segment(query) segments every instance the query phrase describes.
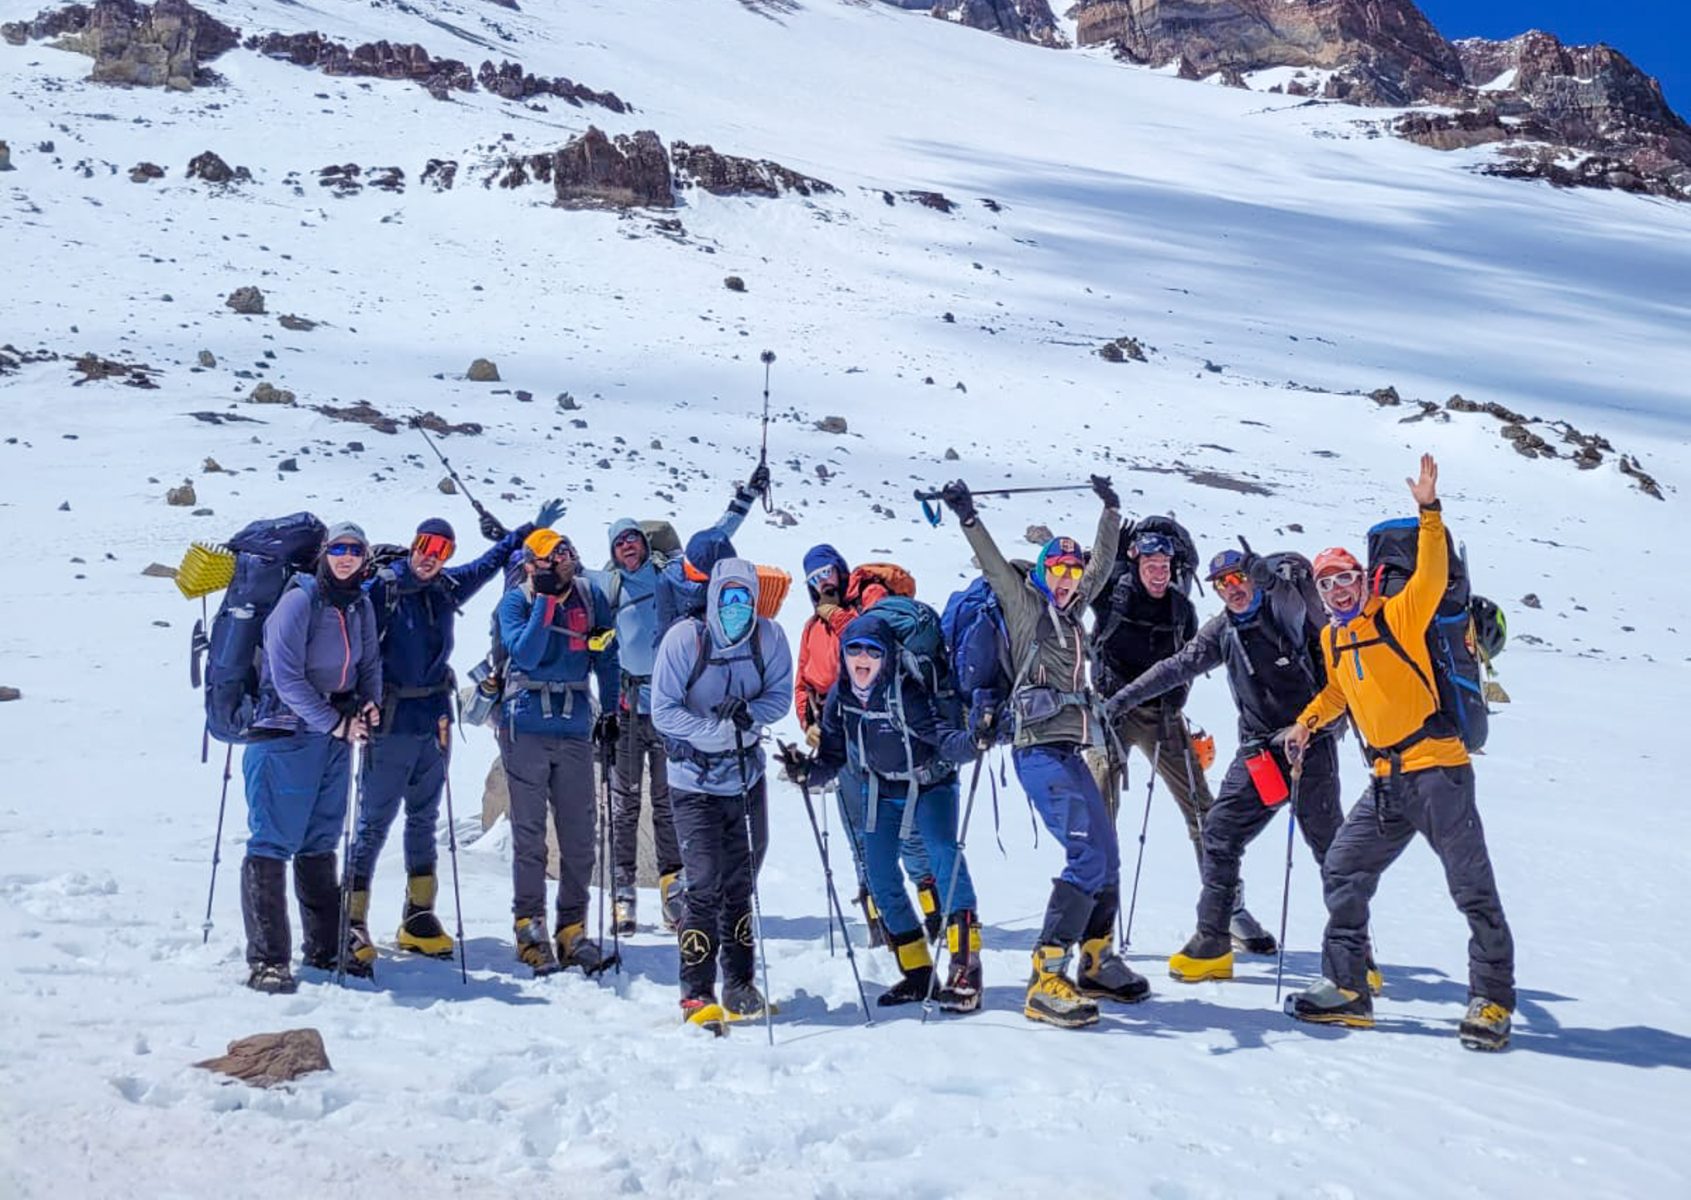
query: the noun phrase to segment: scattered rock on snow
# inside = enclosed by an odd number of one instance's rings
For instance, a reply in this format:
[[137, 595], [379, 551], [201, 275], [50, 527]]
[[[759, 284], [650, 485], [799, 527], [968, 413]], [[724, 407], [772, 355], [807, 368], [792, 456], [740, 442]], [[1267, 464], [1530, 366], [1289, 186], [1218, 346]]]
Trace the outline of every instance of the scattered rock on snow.
[[144, 183], [164, 176], [165, 172], [163, 168], [150, 162], [142, 161], [130, 170], [129, 177], [132, 182], [139, 183]]
[[279, 317], [279, 323], [282, 327], [291, 331], [302, 332], [311, 331], [318, 327], [318, 322], [292, 314], [285, 314]]
[[197, 178], [212, 184], [225, 184], [251, 181], [251, 174], [247, 167], [231, 168], [220, 156], [209, 150], [197, 156], [189, 162], [186, 173], [188, 179]]
[[746, 291], [746, 285], [742, 277], [731, 275], [724, 278], [724, 285], [728, 290], [742, 293]]
[[259, 288], [252, 286], [244, 286], [237, 289], [226, 298], [225, 305], [237, 313], [243, 315], [261, 315], [265, 313], [265, 296]]
[[1025, 529], [1024, 538], [1030, 544], [1042, 547], [1054, 537], [1053, 532], [1046, 526], [1042, 524], [1032, 524]]
[[1401, 399], [1394, 385], [1376, 389], [1367, 395], [1379, 406], [1396, 406], [1401, 404]]
[[265, 404], [293, 405], [296, 399], [295, 394], [289, 390], [278, 388], [267, 381], [260, 381], [249, 394], [248, 399], [250, 403]]
[[18, 688], [7, 686], [0, 686], [0, 702], [16, 701], [22, 698], [22, 693]]
[[235, 1079], [259, 1087], [268, 1087], [293, 1080], [313, 1072], [332, 1069], [320, 1033], [312, 1027], [281, 1032], [255, 1035], [230, 1042], [226, 1055], [198, 1062], [195, 1066], [230, 1076]]
[[1146, 363], [1147, 358], [1142, 344], [1134, 337], [1122, 336], [1105, 343], [1096, 353], [1108, 362], [1117, 363], [1129, 360]]
[[8, 144], [4, 141], [0, 141], [0, 171], [10, 171], [15, 169], [10, 161], [10, 150]]
[[447, 495], [456, 495], [458, 490], [454, 481], [449, 475], [440, 479], [437, 485], [438, 492]]
[[473, 422], [451, 423], [431, 410], [410, 418], [407, 423], [410, 427], [419, 428], [440, 436], [456, 434], [469, 435], [478, 435], [483, 432], [483, 427], [478, 423]]
[[1522, 597], [1521, 602], [1524, 607], [1536, 610], [1542, 609], [1542, 605], [1539, 597], [1534, 593], [1529, 593]]
[[789, 191], [805, 196], [835, 193], [838, 189], [824, 181], [807, 176], [768, 160], [757, 160], [719, 153], [708, 145], [694, 145], [679, 140], [672, 142], [670, 151], [677, 183], [684, 187], [695, 185], [718, 196], [751, 195], [775, 198]]
[[201, 350], [198, 354], [198, 363], [202, 368], [213, 369], [217, 367], [217, 358], [208, 350]]
[[480, 382], [498, 382], [501, 378], [496, 365], [490, 360], [483, 358], [476, 358], [467, 370], [466, 377], [469, 381]]
[[289, 457], [278, 463], [277, 471], [293, 473], [299, 470], [297, 458]]
[[822, 420], [815, 422], [815, 427], [822, 432], [833, 434], [844, 434], [848, 432], [848, 426], [845, 418], [838, 416], [826, 416]]
[[167, 489], [166, 500], [167, 505], [175, 507], [192, 507], [197, 504], [197, 496], [191, 481], [185, 481], [183, 485]]
[[177, 575], [177, 568], [155, 562], [143, 569], [141, 573], [144, 577], [170, 579], [174, 580]]
[[560, 411], [576, 411], [580, 409], [579, 402], [567, 391], [559, 394], [555, 401]]

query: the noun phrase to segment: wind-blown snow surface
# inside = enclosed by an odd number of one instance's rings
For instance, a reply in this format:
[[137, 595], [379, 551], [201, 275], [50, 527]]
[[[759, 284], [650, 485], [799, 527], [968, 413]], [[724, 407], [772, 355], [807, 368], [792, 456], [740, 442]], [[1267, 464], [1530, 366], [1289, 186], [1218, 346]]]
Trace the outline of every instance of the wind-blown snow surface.
[[[1683, 542], [1691, 213], [1664, 203], [1473, 177], [1463, 158], [1361, 135], [1356, 111], [1182, 83], [1081, 54], [1038, 51], [881, 7], [812, 2], [763, 16], [732, 0], [535, 7], [222, 5], [212, 11], [249, 31], [316, 28], [353, 42], [388, 36], [476, 62], [485, 54], [427, 19], [474, 31], [532, 70], [616, 90], [639, 111], [529, 110], [480, 93], [441, 105], [410, 84], [327, 78], [236, 51], [215, 63], [228, 85], [183, 95], [93, 87], [86, 60], [42, 46], [0, 47], [0, 124], [18, 171], [0, 177], [0, 341], [146, 362], [164, 371], [157, 392], [72, 380], [65, 361], [0, 378], [1, 681], [25, 696], [0, 708], [0, 1193], [34, 1196], [242, 1195], [342, 1185], [376, 1197], [540, 1186], [566, 1194], [1016, 1196], [1054, 1186], [1132, 1195], [1681, 1195], [1691, 1189], [1683, 1116], [1691, 1099], [1691, 972], [1673, 947], [1688, 897], [1681, 735], [1691, 679]], [[928, 529], [908, 496], [913, 484], [1074, 482], [1108, 469], [1135, 510], [1176, 512], [1212, 552], [1238, 535], [1313, 552], [1409, 507], [1402, 477], [1429, 448], [1480, 588], [1506, 605], [1514, 640], [1499, 666], [1512, 697], [1478, 766], [1482, 809], [1519, 951], [1521, 1006], [1512, 1054], [1469, 1056], [1453, 1038], [1465, 998], [1464, 929], [1424, 844], [1408, 851], [1380, 889], [1375, 926], [1388, 981], [1375, 1032], [1297, 1027], [1273, 1007], [1273, 961], [1242, 961], [1238, 981], [1187, 989], [1165, 979], [1162, 961], [1190, 932], [1196, 873], [1173, 805], [1154, 797], [1131, 955], [1156, 995], [1078, 1034], [1033, 1026], [1018, 1014], [1027, 955], [1059, 853], [1031, 828], [1014, 778], [1001, 792], [1003, 856], [984, 783], [968, 840], [987, 925], [988, 1012], [921, 1026], [912, 1010], [878, 1011], [865, 1029], [845, 959], [827, 952], [819, 866], [797, 793], [778, 786], [762, 896], [770, 978], [783, 1007], [772, 1052], [754, 1028], [717, 1043], [677, 1028], [671, 944], [644, 931], [617, 979], [527, 981], [509, 959], [508, 848], [493, 835], [461, 855], [471, 984], [443, 963], [383, 958], [375, 987], [307, 984], [290, 1000], [246, 993], [235, 882], [245, 822], [236, 777], [209, 946], [199, 938], [222, 759], [202, 768], [184, 645], [197, 610], [140, 569], [255, 517], [307, 507], [402, 542], [420, 517], [445, 510], [475, 539], [420, 440], [238, 401], [263, 376], [301, 397], [485, 422], [486, 435], [447, 441], [473, 488], [513, 523], [552, 493], [570, 501], [562, 526], [594, 559], [612, 517], [672, 515], [685, 532], [711, 519], [757, 452], [758, 350], [774, 347], [776, 498], [799, 524], [749, 523], [740, 548], [793, 570], [812, 542], [907, 563], [935, 603], [967, 577], [968, 557], [956, 528]], [[642, 218], [553, 210], [546, 189], [482, 190], [481, 157], [554, 148], [591, 121], [781, 161], [844, 189], [812, 203], [686, 197], [679, 241]], [[1605, 433], [1669, 488], [1663, 504], [1616, 472], [1520, 458], [1486, 416], [1399, 425], [1411, 410], [1284, 384], [1343, 390], [1395, 384], [1408, 400], [1463, 395]], [[188, 1066], [246, 1033], [309, 1025], [321, 1029], [336, 1070], [270, 1093], [223, 1085]], [[1315, 869], [1300, 846], [1292, 881], [1289, 979], [1314, 977], [1323, 915]], [[1087, 535], [1096, 511], [1083, 494], [981, 506], [1007, 547], [1033, 521]], [[410, 190], [332, 200], [313, 174], [341, 161], [404, 167]], [[1246, 860], [1252, 907], [1272, 925], [1286, 843], [1274, 825]], [[461, 824], [472, 826], [493, 741], [469, 731], [452, 772]], [[226, 195], [181, 178], [187, 158], [210, 147], [257, 178]], [[1192, 712], [1232, 751], [1231, 707], [1219, 677], [1197, 685]], [[377, 874], [377, 929], [395, 924], [403, 875], [395, 837]], [[1173, 465], [1261, 482], [1271, 494], [1242, 494], [1143, 469]], [[1108, 365], [1090, 351], [1124, 333], [1153, 347], [1149, 364]], [[269, 293], [271, 317], [235, 317], [221, 298], [247, 282]], [[1121, 829], [1132, 862], [1146, 764], [1135, 761]], [[430, 156], [465, 164], [451, 193], [416, 186]], [[940, 189], [961, 206], [949, 217], [878, 192]], [[213, 517], [163, 505], [163, 489], [186, 476]], [[463, 621], [460, 671], [478, 655], [485, 596]], [[477, 355], [497, 359], [504, 385], [460, 380]], [[170, 170], [151, 186], [125, 178], [143, 158]], [[217, 427], [183, 415], [198, 410], [262, 420]], [[286, 311], [325, 322], [309, 334], [279, 329]], [[891, 981], [890, 962], [858, 949], [871, 980]], [[810, 427], [829, 413], [851, 422], [845, 438]]]

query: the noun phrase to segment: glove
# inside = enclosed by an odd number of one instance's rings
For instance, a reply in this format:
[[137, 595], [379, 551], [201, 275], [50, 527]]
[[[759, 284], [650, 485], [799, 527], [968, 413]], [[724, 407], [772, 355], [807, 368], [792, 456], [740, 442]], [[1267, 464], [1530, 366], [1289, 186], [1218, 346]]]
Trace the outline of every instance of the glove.
[[978, 749], [984, 752], [990, 748], [996, 740], [996, 695], [989, 691], [983, 690], [975, 693], [972, 703], [969, 718], [969, 731]]
[[534, 527], [539, 528], [550, 528], [564, 513], [564, 504], [561, 499], [555, 498], [542, 504], [534, 521]]
[[718, 706], [717, 711], [718, 718], [732, 723], [741, 733], [750, 731], [755, 723], [745, 700], [739, 697], [731, 697]]
[[771, 473], [766, 462], [760, 462], [747, 480], [746, 490], [756, 495], [767, 497], [771, 486]]
[[[534, 572], [531, 578], [536, 594], [552, 597], [562, 594], [564, 590], [563, 581], [555, 569], [548, 569]], [[550, 613], [547, 621], [550, 623]]]
[[810, 749], [814, 750], [818, 748], [821, 740], [822, 732], [819, 724], [812, 724], [805, 727], [804, 735], [806, 742]]
[[480, 531], [485, 538], [493, 542], [497, 542], [503, 539], [507, 534], [506, 528], [486, 509], [479, 509], [480, 517]]
[[973, 524], [977, 515], [972, 496], [967, 485], [961, 479], [946, 484], [941, 492], [941, 500], [957, 517], [963, 524]]
[[834, 616], [840, 611], [840, 605], [834, 601], [823, 599], [818, 602], [815, 608], [816, 615], [826, 623], [830, 622]]
[[596, 723], [593, 736], [594, 740], [602, 747], [611, 746], [617, 743], [619, 735], [619, 723], [617, 715], [613, 712], [601, 714]]
[[1107, 508], [1119, 511], [1120, 507], [1120, 499], [1108, 477], [1094, 474], [1090, 478], [1091, 485], [1095, 493]]
[[1104, 718], [1112, 727], [1118, 723], [1134, 705], [1129, 704], [1128, 689], [1124, 688], [1108, 698], [1103, 707]]
[[791, 746], [782, 746], [777, 757], [782, 766], [782, 774], [790, 782], [801, 787], [808, 785], [812, 767], [812, 759], [804, 755]]

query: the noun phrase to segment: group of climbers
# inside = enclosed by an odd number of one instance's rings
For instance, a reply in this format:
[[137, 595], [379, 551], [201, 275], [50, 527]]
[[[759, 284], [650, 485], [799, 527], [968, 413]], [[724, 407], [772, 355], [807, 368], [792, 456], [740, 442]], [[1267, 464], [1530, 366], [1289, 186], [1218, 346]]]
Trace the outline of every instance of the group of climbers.
[[[508, 532], [483, 514], [492, 547], [474, 562], [450, 568], [456, 537], [447, 521], [425, 520], [406, 551], [376, 568], [362, 530], [347, 522], [327, 529], [312, 573], [296, 576], [264, 620], [257, 707], [244, 763], [251, 831], [242, 890], [252, 988], [292, 991], [284, 864], [293, 862], [307, 965], [370, 975], [378, 952], [368, 924], [375, 859], [402, 807], [407, 882], [396, 943], [401, 950], [450, 957], [455, 944], [436, 917], [436, 824], [452, 746], [454, 616], [504, 568], [489, 664], [497, 737], [510, 792], [515, 952], [539, 976], [572, 966], [594, 975], [612, 960], [587, 930], [590, 878], [603, 825], [616, 933], [636, 931], [636, 844], [642, 794], [650, 795], [662, 926], [677, 936], [683, 1014], [701, 1025], [760, 1016], [769, 1007], [755, 980], [756, 878], [769, 841], [764, 731], [794, 708], [809, 752], [783, 751], [783, 774], [805, 788], [833, 788], [852, 852], [865, 916], [901, 972], [881, 1004], [932, 1000], [951, 1012], [975, 1012], [983, 1000], [979, 905], [960, 843], [960, 768], [1007, 740], [1019, 782], [1065, 854], [1038, 932], [1024, 1004], [1028, 1018], [1069, 1028], [1097, 1022], [1099, 999], [1134, 1004], [1151, 989], [1120, 955], [1121, 857], [1115, 822], [1130, 748], [1138, 748], [1181, 809], [1201, 864], [1196, 930], [1168, 967], [1183, 982], [1231, 978], [1234, 952], [1273, 953], [1277, 945], [1242, 904], [1240, 857], [1282, 807], [1291, 809], [1321, 870], [1329, 911], [1321, 980], [1287, 1007], [1300, 1020], [1368, 1026], [1380, 981], [1368, 940], [1368, 904], [1381, 874], [1418, 831], [1434, 845], [1473, 932], [1466, 1045], [1506, 1046], [1514, 1001], [1511, 946], [1474, 805], [1473, 774], [1460, 732], [1447, 721], [1425, 639], [1451, 568], [1431, 458], [1410, 488], [1420, 508], [1414, 567], [1388, 596], [1347, 551], [1259, 556], [1245, 548], [1216, 553], [1206, 574], [1224, 609], [1201, 625], [1186, 590], [1198, 566], [1191, 537], [1165, 517], [1125, 522], [1109, 479], [1092, 477], [1103, 510], [1091, 546], [1055, 536], [1030, 564], [1005, 558], [960, 480], [942, 489], [983, 575], [940, 614], [914, 598], [914, 579], [889, 563], [852, 566], [829, 544], [804, 555], [811, 605], [794, 659], [780, 625], [759, 612], [759, 570], [735, 554], [731, 539], [769, 478], [761, 463], [717, 522], [679, 546], [630, 518], [612, 524], [605, 569], [585, 570], [550, 501], [530, 524]], [[1182, 711], [1192, 681], [1222, 666], [1238, 713], [1238, 748], [1213, 799]], [[1369, 758], [1374, 786], [1347, 818], [1340, 803], [1336, 730], [1348, 714]], [[337, 881], [335, 842], [356, 792], [356, 841]], [[547, 819], [557, 833], [559, 886], [547, 926]], [[595, 765], [608, 782], [608, 812], [595, 811]], [[932, 955], [944, 935], [950, 961], [939, 975]]]

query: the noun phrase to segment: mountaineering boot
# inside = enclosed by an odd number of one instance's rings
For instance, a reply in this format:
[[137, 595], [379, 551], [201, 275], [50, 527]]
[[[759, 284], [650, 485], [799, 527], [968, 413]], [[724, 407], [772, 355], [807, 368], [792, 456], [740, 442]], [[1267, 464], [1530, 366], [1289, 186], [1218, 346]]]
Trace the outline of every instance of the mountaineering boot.
[[291, 941], [286, 902], [286, 865], [282, 860], [249, 856], [243, 859], [241, 874], [241, 901], [247, 941], [246, 958], [251, 971], [246, 985], [258, 991], [273, 993], [291, 993], [295, 988], [290, 969]]
[[944, 916], [940, 910], [942, 901], [935, 878], [930, 875], [918, 880], [916, 886], [919, 907], [927, 940], [936, 942], [943, 926]]
[[1150, 993], [1149, 981], [1132, 970], [1117, 952], [1110, 934], [1081, 942], [1080, 963], [1077, 978], [1077, 988], [1081, 995], [1096, 999], [1107, 999], [1122, 1003], [1135, 1003], [1146, 999]]
[[918, 929], [892, 936], [892, 947], [902, 978], [877, 998], [877, 1005], [886, 1006], [923, 1002], [927, 997], [931, 986], [933, 973], [932, 960], [922, 931]]
[[1081, 995], [1066, 974], [1070, 956], [1064, 946], [1042, 945], [1035, 948], [1032, 957], [1032, 971], [1025, 1001], [1024, 1014], [1030, 1019], [1068, 1028], [1076, 1028], [1096, 1023], [1099, 1018], [1097, 1004]]
[[1355, 1028], [1372, 1028], [1374, 1023], [1371, 1000], [1368, 995], [1343, 988], [1323, 978], [1306, 990], [1292, 994], [1285, 1002], [1285, 1012], [1297, 1020], [1320, 1024], [1334, 1024]]
[[1208, 936], [1200, 932], [1194, 934], [1182, 949], [1169, 959], [1169, 976], [1175, 980], [1187, 983], [1197, 983], [1209, 980], [1224, 980], [1233, 978], [1234, 952], [1229, 939], [1218, 936]]
[[659, 892], [662, 914], [662, 926], [666, 932], [674, 933], [680, 925], [684, 890], [680, 870], [660, 875]]
[[740, 1022], [761, 1020], [765, 1014], [765, 999], [753, 981], [749, 978], [741, 980], [728, 979], [724, 981], [721, 1006], [728, 1022]]
[[296, 856], [293, 863], [294, 888], [302, 926], [301, 949], [305, 965], [333, 971], [338, 957], [337, 945], [340, 917], [340, 887], [334, 852], [323, 854]]
[[935, 999], [944, 1011], [964, 1013], [978, 1011], [982, 1000], [981, 933], [975, 912], [965, 909], [953, 914], [947, 933], [950, 962], [945, 984], [937, 991]]
[[1134, 1004], [1150, 995], [1149, 981], [1132, 970], [1120, 956], [1114, 945], [1115, 926], [1119, 909], [1119, 890], [1114, 887], [1106, 887], [1096, 892], [1080, 943], [1080, 960], [1077, 976], [1077, 987], [1082, 995]]
[[619, 886], [614, 890], [613, 913], [616, 933], [620, 936], [631, 936], [637, 931], [637, 892], [633, 886]]
[[707, 993], [703, 995], [684, 998], [680, 1003], [684, 1023], [704, 1029], [718, 1037], [726, 1035], [728, 1016], [716, 1001], [714, 995]]
[[1264, 929], [1252, 914], [1241, 905], [1232, 912], [1229, 928], [1233, 950], [1254, 955], [1273, 956], [1279, 951], [1276, 938]]
[[516, 953], [517, 959], [531, 968], [535, 977], [540, 978], [557, 972], [561, 969], [550, 940], [547, 936], [544, 918], [538, 917], [520, 917], [515, 919]]
[[295, 994], [298, 986], [287, 963], [261, 963], [253, 966], [245, 983], [248, 988], [264, 994]]
[[559, 926], [555, 933], [556, 957], [563, 968], [574, 966], [580, 967], [584, 974], [590, 976], [597, 974], [609, 964], [598, 943], [586, 937], [584, 921]]
[[1474, 997], [1470, 1002], [1464, 1019], [1459, 1028], [1460, 1045], [1470, 1050], [1483, 1051], [1502, 1051], [1510, 1045], [1512, 1020], [1510, 1010], [1483, 997]]
[[396, 935], [398, 949], [437, 958], [450, 959], [455, 951], [454, 942], [441, 925], [434, 912], [438, 888], [436, 876], [431, 873], [408, 876], [406, 900], [402, 915], [402, 923]]
[[[377, 957], [377, 950], [369, 931], [368, 922], [369, 890], [353, 890], [348, 897], [348, 912], [347, 941], [344, 950], [345, 974], [360, 978], [372, 978], [374, 964]], [[332, 968], [339, 963], [330, 963]]]
[[1365, 962], [1366, 970], [1366, 980], [1371, 996], [1379, 996], [1383, 990], [1383, 975], [1374, 958], [1371, 945], [1366, 954]]
[[856, 902], [863, 912], [869, 935], [868, 944], [872, 948], [888, 945], [889, 941], [877, 907], [866, 885], [861, 885]]

